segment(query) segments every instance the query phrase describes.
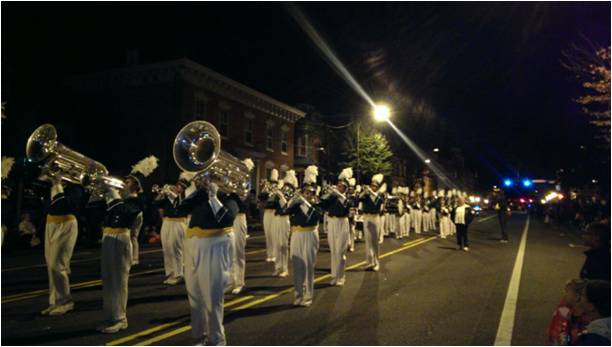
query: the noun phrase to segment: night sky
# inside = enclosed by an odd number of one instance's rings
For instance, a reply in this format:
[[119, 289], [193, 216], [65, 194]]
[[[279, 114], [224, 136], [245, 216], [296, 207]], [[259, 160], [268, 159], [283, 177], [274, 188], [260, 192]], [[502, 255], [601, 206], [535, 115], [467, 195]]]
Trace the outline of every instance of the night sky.
[[[610, 2], [590, 3], [300, 3], [300, 8], [370, 95], [393, 105], [395, 123], [424, 147], [456, 145], [463, 148], [468, 164], [478, 169], [483, 179], [492, 182], [513, 170], [536, 177], [552, 177], [555, 169], [571, 167], [585, 157], [579, 146], [593, 147], [591, 130], [572, 99], [579, 95], [576, 79], [561, 66], [562, 52], [571, 50], [571, 44], [584, 45], [589, 41], [600, 47], [610, 46]], [[2, 100], [22, 100], [26, 97], [38, 108], [44, 111], [45, 89], [67, 75], [124, 66], [127, 48], [139, 48], [141, 63], [186, 57], [289, 104], [308, 103], [327, 115], [344, 113], [367, 114], [369, 106], [330, 66], [292, 18], [282, 3], [171, 3], [44, 4], [28, 3], [2, 3]], [[448, 138], [419, 138], [416, 119], [429, 117], [445, 124], [450, 133]]]

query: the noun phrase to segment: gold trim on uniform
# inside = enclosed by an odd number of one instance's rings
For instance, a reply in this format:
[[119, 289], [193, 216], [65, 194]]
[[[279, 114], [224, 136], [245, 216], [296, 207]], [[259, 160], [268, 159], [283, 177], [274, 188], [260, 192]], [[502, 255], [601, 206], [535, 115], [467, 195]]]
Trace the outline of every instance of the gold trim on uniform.
[[47, 215], [46, 223], [49, 224], [57, 224], [65, 222], [75, 220], [76, 222], [76, 217], [72, 214], [69, 214], [65, 215]]
[[187, 218], [185, 217], [164, 217], [163, 219], [164, 221], [177, 222], [186, 222]]
[[301, 226], [297, 225], [295, 226], [291, 226], [291, 232], [305, 232], [314, 231], [317, 229], [318, 225], [316, 226]]
[[197, 227], [191, 227], [186, 230], [186, 237], [189, 238], [193, 237], [204, 238], [219, 236], [229, 233], [233, 231], [233, 227], [218, 228], [208, 229], [204, 229]]
[[129, 232], [129, 228], [120, 228], [108, 227], [104, 227], [103, 229], [103, 233], [108, 234], [116, 234], [127, 233]]

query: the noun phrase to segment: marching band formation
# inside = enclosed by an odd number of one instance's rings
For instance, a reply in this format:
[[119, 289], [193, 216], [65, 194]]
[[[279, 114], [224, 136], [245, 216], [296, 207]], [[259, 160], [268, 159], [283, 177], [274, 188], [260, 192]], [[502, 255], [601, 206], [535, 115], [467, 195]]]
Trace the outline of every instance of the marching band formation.
[[[269, 178], [261, 183], [258, 199], [264, 204], [263, 227], [266, 246], [266, 261], [274, 264], [272, 275], [282, 278], [292, 275], [294, 284], [294, 305], [307, 307], [313, 303], [315, 266], [319, 245], [319, 226], [326, 232], [331, 256], [331, 285], [341, 287], [347, 282], [346, 270], [347, 254], [354, 251], [356, 241], [365, 240], [367, 269], [375, 272], [380, 270], [379, 251], [385, 236], [400, 239], [409, 237], [410, 233], [437, 232], [442, 239], [456, 234], [459, 249], [468, 251], [467, 228], [475, 213], [465, 202], [468, 193], [453, 189], [428, 191], [421, 188], [395, 187], [389, 192], [382, 174], [373, 175], [368, 184], [358, 184], [350, 167], [341, 171], [335, 185], [317, 186], [317, 166], [308, 166], [301, 187], [294, 170], [287, 170], [281, 180], [277, 170], [273, 169]], [[166, 284], [173, 285], [185, 282], [190, 307], [192, 332], [197, 344], [226, 345], [223, 324], [224, 293], [240, 294], [245, 286], [245, 248], [247, 240], [247, 225], [245, 199], [249, 190], [250, 172], [254, 165], [250, 159], [240, 160], [220, 150], [219, 134], [208, 122], [198, 121], [189, 124], [178, 134], [174, 144], [174, 158], [182, 172], [174, 185], [154, 186], [155, 206], [163, 211], [161, 234]], [[148, 157], [132, 167], [131, 173], [125, 177], [111, 177], [104, 166], [58, 143], [57, 135], [46, 126], [40, 128], [31, 136], [26, 150], [29, 157], [41, 162], [44, 174], [39, 178], [51, 182], [51, 204], [45, 231], [45, 252], [49, 281], [49, 307], [41, 312], [47, 315], [62, 315], [74, 309], [69, 283], [70, 261], [77, 236], [76, 207], [83, 187], [92, 194], [90, 200], [105, 200], [107, 208], [103, 224], [102, 257], [103, 308], [105, 323], [98, 329], [105, 333], [115, 333], [128, 327], [127, 311], [129, 269], [138, 262], [138, 234], [142, 225], [143, 208], [138, 199], [147, 178], [157, 167], [157, 157]]]

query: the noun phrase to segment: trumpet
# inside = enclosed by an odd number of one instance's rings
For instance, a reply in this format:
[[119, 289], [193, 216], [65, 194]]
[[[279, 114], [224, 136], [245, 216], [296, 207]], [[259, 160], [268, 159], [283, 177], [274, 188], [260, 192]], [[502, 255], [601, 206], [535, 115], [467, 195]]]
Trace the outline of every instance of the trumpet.
[[160, 186], [156, 184], [151, 187], [151, 192], [158, 195], [165, 195], [171, 199], [173, 200], [177, 198], [178, 196], [177, 192], [175, 190], [175, 186], [168, 184], [166, 184], [160, 187]]
[[26, 155], [29, 161], [39, 162], [43, 173], [50, 177], [81, 185], [93, 194], [101, 196], [106, 187], [111, 187], [119, 189], [123, 189], [125, 185], [123, 179], [109, 175], [108, 171], [104, 165], [78, 152], [73, 150], [57, 141], [57, 132], [54, 126], [50, 124], [45, 124], [38, 127], [29, 137], [26, 147]]
[[205, 184], [214, 183], [218, 186], [220, 191], [237, 194], [243, 200], [247, 198], [250, 188], [250, 174], [246, 165], [235, 157], [221, 149], [221, 138], [217, 130], [211, 123], [204, 121], [194, 121], [184, 126], [176, 136], [173, 146], [173, 157], [178, 167], [185, 171], [196, 173], [193, 180]]

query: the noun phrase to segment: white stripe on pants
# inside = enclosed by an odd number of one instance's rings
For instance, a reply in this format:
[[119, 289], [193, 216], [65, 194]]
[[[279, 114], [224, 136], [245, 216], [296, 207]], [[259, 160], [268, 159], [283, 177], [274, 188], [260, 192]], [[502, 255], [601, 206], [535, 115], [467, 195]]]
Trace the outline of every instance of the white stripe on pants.
[[263, 219], [263, 226], [266, 242], [266, 250], [267, 258], [272, 258], [275, 256], [274, 251], [274, 240], [272, 232], [272, 225], [275, 209], [265, 209]]
[[45, 258], [47, 266], [49, 285], [49, 303], [51, 306], [65, 304], [72, 301], [70, 290], [69, 277], [71, 271], [70, 266], [70, 262], [78, 234], [78, 226], [76, 220], [70, 220], [59, 223], [50, 223], [46, 224], [45, 233]]
[[183, 249], [186, 226], [185, 222], [175, 221], [164, 219], [160, 230], [162, 247], [163, 251], [165, 273], [166, 277], [170, 277], [175, 278], [184, 276], [183, 267]]
[[104, 319], [110, 322], [115, 322], [126, 319], [126, 311], [128, 295], [128, 285], [129, 273], [132, 262], [132, 246], [129, 232], [125, 232], [116, 234], [104, 233], [102, 244], [102, 257], [101, 261], [103, 290], [103, 303]]
[[226, 340], [223, 326], [224, 304], [224, 290], [230, 280], [232, 264], [233, 232], [225, 235], [212, 237], [193, 237], [185, 239], [185, 281], [190, 305], [192, 334], [194, 338], [199, 339], [207, 335], [210, 343], [214, 345], [226, 345]]
[[232, 283], [234, 288], [243, 287], [245, 284], [245, 253], [247, 229], [247, 223], [246, 214], [242, 213], [239, 213], [234, 220], [233, 228], [234, 232], [234, 238], [232, 276]]
[[350, 225], [347, 217], [338, 218], [336, 217], [328, 217], [328, 226], [329, 230], [328, 235], [328, 240], [331, 256], [331, 271], [332, 283], [344, 284], [345, 278], [346, 257], [349, 241]]
[[313, 231], [293, 232], [291, 238], [291, 253], [294, 276], [294, 285], [295, 289], [294, 294], [296, 303], [308, 304], [312, 302], [314, 289], [314, 277], [316, 258], [319, 245], [318, 229]]
[[288, 215], [275, 215], [272, 224], [272, 231], [274, 248], [275, 264], [275, 272], [281, 273], [282, 272], [288, 272], [289, 248], [289, 241], [290, 223]]
[[378, 234], [380, 230], [379, 226], [380, 220], [380, 216], [373, 214], [365, 214], [363, 217], [364, 228], [366, 259], [368, 266], [377, 266], [379, 263], [379, 245], [378, 241], [379, 237]]

